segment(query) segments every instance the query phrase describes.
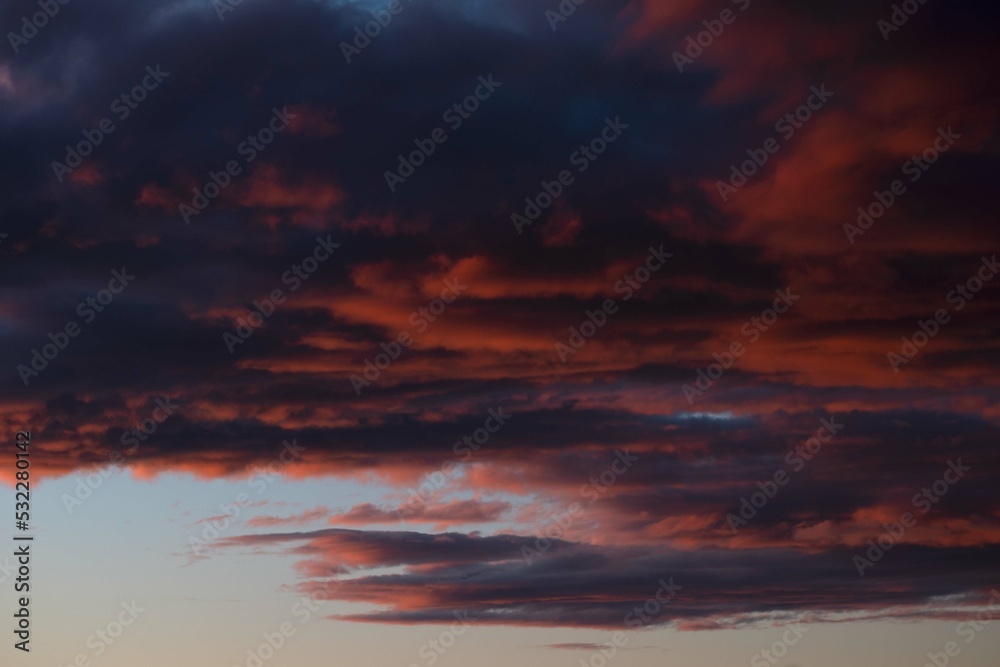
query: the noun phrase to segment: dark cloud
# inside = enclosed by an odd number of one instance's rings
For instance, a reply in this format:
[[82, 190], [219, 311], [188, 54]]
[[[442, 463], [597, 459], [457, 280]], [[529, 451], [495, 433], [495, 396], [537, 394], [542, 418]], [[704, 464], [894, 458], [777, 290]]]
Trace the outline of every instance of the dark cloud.
[[[934, 616], [933, 600], [954, 594], [958, 605], [975, 605], [980, 597], [968, 596], [993, 569], [994, 547], [953, 550], [898, 546], [883, 557], [895, 563], [865, 577], [858, 576], [850, 550], [834, 549], [820, 554], [791, 549], [674, 551], [651, 548], [600, 547], [553, 541], [549, 550], [527, 560], [519, 552], [522, 546], [535, 546], [535, 539], [515, 536], [474, 537], [454, 533], [433, 535], [399, 532], [326, 531], [249, 536], [225, 540], [226, 547], [296, 544], [289, 549], [307, 558], [300, 570], [310, 573], [350, 564], [363, 574], [340, 580], [333, 599], [374, 602], [390, 609], [340, 617], [357, 621], [407, 623], [447, 621], [456, 610], [467, 611], [476, 621], [501, 624], [619, 628], [669, 624], [684, 628], [733, 627], [762, 622], [770, 613], [790, 619], [833, 620], [839, 616], [878, 617], [885, 608]], [[669, 602], [650, 604], [645, 618], [637, 611], [658, 594], [666, 601], [664, 584], [678, 586]], [[414, 566], [403, 574], [364, 574], [364, 570], [389, 565]], [[304, 581], [299, 588], [306, 592], [323, 585], [320, 579]]]
[[[294, 547], [307, 563], [333, 559], [332, 545], [347, 550], [355, 567], [401, 567], [404, 574], [361, 576], [344, 584], [346, 599], [384, 605], [359, 620], [428, 622], [463, 604], [489, 622], [611, 626], [666, 573], [686, 574], [686, 592], [659, 620], [688, 627], [749, 623], [763, 614], [941, 615], [935, 595], [967, 595], [987, 585], [1000, 514], [996, 499], [998, 279], [958, 309], [947, 295], [1000, 246], [991, 178], [997, 167], [995, 57], [996, 6], [983, 2], [929, 3], [886, 42], [875, 23], [892, 8], [868, 3], [758, 2], [681, 74], [671, 55], [720, 10], [710, 2], [588, 1], [553, 32], [539, 4], [430, 0], [411, 3], [348, 65], [339, 46], [371, 17], [363, 2], [243, 3], [220, 21], [211, 3], [95, 2], [65, 5], [26, 45], [0, 53], [0, 282], [0, 420], [10, 431], [31, 422], [41, 452], [38, 474], [59, 475], [108, 461], [124, 433], [169, 396], [181, 406], [125, 463], [144, 476], [184, 470], [205, 478], [240, 475], [274, 460], [287, 439], [307, 447], [286, 475], [376, 478], [394, 490], [381, 501], [286, 517], [288, 525], [326, 517], [328, 531], [245, 537], [229, 543]], [[959, 457], [973, 469], [869, 577], [856, 577], [849, 557]], [[551, 514], [571, 505], [624, 449], [639, 457], [538, 563], [521, 565], [518, 550]], [[733, 197], [722, 202], [716, 184], [775, 132], [775, 122], [824, 82], [836, 93]], [[846, 426], [735, 536], [724, 519], [831, 416]], [[843, 229], [947, 126], [962, 136], [854, 245]], [[383, 177], [490, 73], [502, 83], [394, 193]], [[600, 132], [608, 117], [629, 125], [521, 235], [510, 221]], [[157, 64], [170, 74], [60, 183], [51, 169]], [[445, 489], [422, 505], [411, 524], [472, 533], [380, 533], [415, 484], [449, 463], [461, 463]], [[177, 208], [234, 158], [243, 169], [188, 226]], [[898, 373], [887, 360], [940, 307], [952, 318]], [[222, 338], [277, 288], [288, 298], [231, 354]], [[499, 405], [515, 416], [466, 461], [453, 450]], [[137, 278], [89, 323], [77, 309], [123, 267]], [[351, 383], [402, 331], [415, 343], [359, 393]], [[285, 107], [297, 117], [248, 163], [238, 146]], [[18, 372], [71, 321], [82, 329], [26, 386]], [[556, 352], [609, 298], [618, 309], [564, 364]], [[295, 291], [284, 277], [326, 237], [342, 245]], [[737, 341], [746, 351], [690, 403], [683, 392]], [[622, 288], [653, 246], [674, 254], [639, 290]], [[766, 330], [754, 326], [785, 287], [801, 298]], [[434, 321], [420, 314], [455, 279], [468, 286]], [[0, 8], [0, 25], [15, 32], [37, 5], [21, 0]], [[496, 523], [496, 536], [473, 532]]]

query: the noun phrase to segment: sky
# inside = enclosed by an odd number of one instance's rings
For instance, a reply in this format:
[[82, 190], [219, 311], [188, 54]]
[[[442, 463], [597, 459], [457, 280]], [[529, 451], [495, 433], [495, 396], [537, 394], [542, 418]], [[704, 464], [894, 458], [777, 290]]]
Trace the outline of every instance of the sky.
[[[0, 432], [8, 448], [0, 483], [2, 510], [15, 514], [16, 432], [30, 431], [30, 517], [26, 531], [4, 513], [0, 567], [3, 665], [305, 667], [322, 665], [648, 667], [668, 665], [995, 667], [1000, 636], [1000, 460], [998, 156], [997, 5], [979, 1], [588, 0], [487, 3], [473, 0], [10, 1], [0, 16]], [[31, 535], [30, 653], [15, 648], [17, 545]]]

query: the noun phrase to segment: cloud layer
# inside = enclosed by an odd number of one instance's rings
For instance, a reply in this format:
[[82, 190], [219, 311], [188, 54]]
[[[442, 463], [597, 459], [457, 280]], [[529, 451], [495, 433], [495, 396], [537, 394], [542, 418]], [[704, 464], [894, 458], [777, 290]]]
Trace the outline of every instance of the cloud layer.
[[[354, 620], [407, 623], [448, 619], [460, 607], [490, 623], [616, 627], [670, 575], [686, 588], [656, 619], [687, 628], [717, 627], [788, 615], [824, 620], [951, 614], [996, 584], [998, 457], [998, 206], [991, 187], [997, 167], [996, 7], [983, 2], [929, 3], [884, 39], [890, 5], [813, 3], [589, 1], [551, 29], [544, 5], [430, 0], [409, 4], [347, 62], [343, 48], [381, 7], [364, 2], [243, 3], [220, 19], [210, 3], [97, 2], [66, 6], [29, 40], [0, 55], [0, 249], [5, 290], [0, 299], [0, 420], [9, 432], [31, 423], [42, 473], [55, 476], [107, 464], [117, 450], [141, 477], [182, 470], [203, 479], [242, 475], [278, 460], [284, 441], [296, 440], [306, 451], [280, 471], [291, 478], [371, 479], [394, 489], [378, 503], [312, 508], [255, 521], [219, 551], [261, 546], [300, 554], [299, 586], [309, 591], [331, 567], [349, 574], [335, 595], [370, 606]], [[908, 511], [916, 521], [862, 577], [854, 560]], [[734, 19], [694, 58], [687, 44], [728, 8]], [[0, 24], [16, 31], [35, 5], [18, 1], [0, 9]], [[941, 493], [934, 486], [958, 460], [970, 470]], [[555, 535], [536, 560], [522, 554], [548, 532]], [[752, 512], [740, 508], [774, 483], [776, 492]], [[169, 73], [150, 90], [146, 66]], [[136, 276], [119, 291], [113, 271]], [[162, 397], [179, 405], [163, 420]], [[498, 83], [487, 97], [481, 76]]]

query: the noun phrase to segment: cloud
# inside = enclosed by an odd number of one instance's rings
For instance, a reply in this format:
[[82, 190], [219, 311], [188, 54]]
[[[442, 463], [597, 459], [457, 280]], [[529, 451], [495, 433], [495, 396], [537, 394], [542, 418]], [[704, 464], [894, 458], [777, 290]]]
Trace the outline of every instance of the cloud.
[[[243, 3], [221, 23], [207, 5], [93, 0], [84, 13], [60, 15], [18, 53], [0, 54], [0, 187], [3, 227], [0, 309], [0, 421], [9, 433], [30, 423], [39, 455], [34, 474], [48, 478], [106, 465], [127, 430], [149, 416], [159, 396], [173, 396], [182, 406], [124, 462], [141, 480], [180, 471], [202, 480], [248, 477], [294, 438], [307, 450], [280, 472], [288, 479], [347, 479], [379, 488], [366, 502], [252, 520], [270, 534], [229, 539], [227, 546], [293, 550], [304, 565], [306, 589], [331, 565], [357, 571], [339, 594], [380, 608], [351, 619], [403, 623], [439, 620], [454, 606], [469, 605], [491, 623], [614, 627], [664, 574], [688, 575], [690, 597], [674, 604], [659, 620], [686, 628], [733, 627], [789, 615], [814, 619], [944, 617], [954, 612], [939, 596], [966, 600], [986, 585], [997, 542], [998, 322], [1000, 299], [993, 279], [959, 308], [954, 297], [1000, 246], [992, 178], [998, 158], [994, 136], [1000, 102], [989, 67], [995, 48], [996, 7], [985, 2], [931, 3], [886, 43], [875, 26], [879, 13], [867, 3], [753, 3], [690, 68], [678, 73], [671, 54], [721, 10], [708, 2], [589, 1], [554, 33], [536, 3], [415, 2], [350, 65], [338, 46], [368, 14], [354, 3]], [[851, 569], [852, 556], [957, 457], [975, 470], [908, 533], [864, 584]], [[724, 519], [787, 463], [785, 457], [831, 416], [846, 423], [841, 433], [736, 535]], [[843, 230], [945, 126], [962, 135], [854, 245]], [[835, 95], [725, 202], [717, 183], [777, 131], [774, 124], [824, 82]], [[400, 526], [434, 532], [388, 530], [411, 490], [449, 461], [461, 471]], [[575, 503], [587, 509], [530, 568], [518, 549], [534, 544], [547, 519]], [[163, 86], [120, 119], [112, 108], [148, 63], [171, 72]], [[449, 136], [394, 193], [383, 175], [439, 127]], [[232, 159], [242, 170], [187, 226], [177, 210]], [[108, 115], [116, 127], [62, 183], [51, 170]], [[896, 373], [887, 358], [943, 307], [951, 319]], [[504, 83], [455, 130], [443, 116], [489, 73]], [[575, 178], [521, 235], [510, 222], [565, 169]], [[77, 311], [123, 266], [138, 278], [89, 322]], [[516, 416], [466, 459], [454, 449], [499, 405]], [[285, 106], [297, 117], [251, 160], [239, 148]], [[294, 290], [289, 275], [327, 234], [342, 248]], [[574, 163], [611, 116], [630, 128], [582, 171]], [[285, 298], [232, 354], [223, 341], [280, 289]], [[403, 332], [413, 339], [362, 393], [351, 384]], [[640, 458], [591, 504], [587, 495], [622, 449]], [[629, 284], [652, 245], [674, 256], [638, 290]], [[421, 315], [453, 277], [469, 287], [441, 313]], [[801, 295], [794, 308], [760, 329], [778, 288]], [[72, 321], [82, 330], [51, 360], [41, 353]], [[683, 390], [716, 365], [721, 373], [690, 403]], [[564, 363], [556, 351], [590, 325], [594, 330]], [[12, 4], [0, 10], [0, 23], [17, 26], [23, 11]], [[617, 311], [602, 322], [597, 312], [612, 298]], [[42, 367], [26, 385], [18, 368]], [[324, 531], [290, 532], [325, 519]], [[734, 341], [746, 352], [727, 362]]]
[[[372, 612], [339, 616], [343, 620], [386, 623], [416, 623], [445, 621], [455, 609], [466, 609], [478, 622], [511, 625], [616, 628], [666, 624], [687, 630], [736, 627], [793, 620], [816, 622], [888, 617], [950, 618], [981, 603], [984, 576], [990, 569], [997, 547], [954, 549], [896, 546], [889, 555], [898, 562], [875, 579], [857, 576], [850, 549], [817, 552], [806, 549], [726, 549], [666, 550], [655, 547], [595, 546], [553, 539], [549, 549], [529, 559], [522, 556], [522, 547], [537, 548], [536, 538], [512, 535], [483, 536], [327, 529], [313, 532], [239, 536], [220, 541], [220, 549], [275, 547], [305, 558], [296, 568], [307, 578], [298, 587], [305, 593], [323, 586], [322, 579], [308, 579], [345, 566], [350, 570], [330, 599], [371, 603], [383, 608]], [[681, 586], [676, 596], [638, 624], [645, 601], [653, 598], [665, 579]], [[401, 573], [387, 574], [365, 572], [379, 568], [404, 566]], [[937, 601], [948, 596], [952, 602], [944, 608]], [[814, 589], [824, 591], [822, 596], [807, 594]], [[948, 561], [955, 569], [939, 567]]]

